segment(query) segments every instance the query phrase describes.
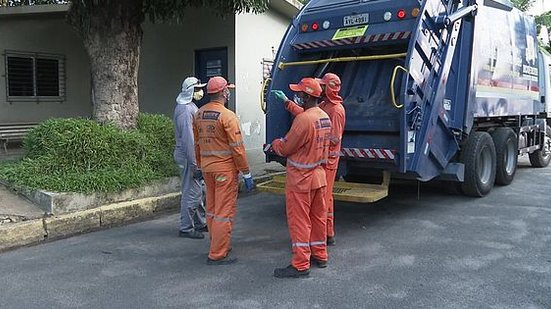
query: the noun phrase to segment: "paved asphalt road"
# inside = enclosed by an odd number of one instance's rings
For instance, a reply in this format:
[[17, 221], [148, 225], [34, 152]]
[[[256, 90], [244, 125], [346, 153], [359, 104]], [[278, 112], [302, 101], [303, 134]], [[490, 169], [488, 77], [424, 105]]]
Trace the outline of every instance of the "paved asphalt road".
[[234, 251], [240, 259], [240, 263], [229, 266], [205, 266], [208, 241], [186, 240], [176, 237], [177, 216], [173, 215], [116, 229], [107, 230], [6, 253], [0, 255], [0, 308], [213, 308], [217, 307], [240, 308], [551, 308], [551, 168], [535, 170], [522, 166], [513, 185], [494, 189], [487, 198], [475, 199], [447, 194], [441, 187], [422, 186], [418, 201], [416, 184], [392, 186], [391, 197], [374, 205], [338, 203], [336, 214], [337, 220], [338, 246], [330, 249], [330, 266], [325, 270], [314, 269], [308, 279], [276, 279], [272, 277], [273, 267], [287, 266], [289, 259], [289, 244], [282, 197], [268, 194], [256, 194], [241, 198], [234, 236]]

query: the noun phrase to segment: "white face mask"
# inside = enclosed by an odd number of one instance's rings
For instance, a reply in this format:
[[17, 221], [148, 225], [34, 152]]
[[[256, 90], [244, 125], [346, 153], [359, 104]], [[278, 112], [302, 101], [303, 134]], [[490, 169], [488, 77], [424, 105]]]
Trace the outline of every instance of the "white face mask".
[[199, 91], [194, 92], [193, 96], [193, 100], [198, 101], [200, 101], [204, 96], [204, 92], [201, 88]]
[[226, 97], [225, 95], [226, 100], [226, 104], [230, 101], [231, 97], [231, 92], [228, 90], [226, 90]]
[[304, 99], [295, 94], [293, 99], [294, 103], [295, 103], [299, 106], [303, 106], [304, 104]]

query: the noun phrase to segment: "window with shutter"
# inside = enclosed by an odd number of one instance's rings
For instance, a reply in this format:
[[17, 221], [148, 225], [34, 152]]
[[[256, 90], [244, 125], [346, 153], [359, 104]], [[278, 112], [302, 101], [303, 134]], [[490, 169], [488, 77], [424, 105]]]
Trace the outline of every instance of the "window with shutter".
[[14, 52], [5, 52], [7, 97], [9, 101], [64, 101], [65, 93], [65, 63], [63, 56], [57, 55], [30, 53]]

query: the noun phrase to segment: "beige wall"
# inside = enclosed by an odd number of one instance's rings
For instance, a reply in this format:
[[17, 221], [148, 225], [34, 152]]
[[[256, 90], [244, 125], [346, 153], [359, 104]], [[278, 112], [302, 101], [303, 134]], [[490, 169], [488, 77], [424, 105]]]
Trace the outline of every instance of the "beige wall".
[[236, 48], [235, 52], [236, 80], [236, 110], [241, 122], [247, 148], [251, 154], [249, 160], [265, 160], [262, 151], [262, 147], [265, 142], [265, 117], [260, 106], [260, 91], [263, 79], [262, 58], [274, 58], [272, 50], [277, 50], [281, 41], [290, 22], [290, 18], [278, 14], [273, 11], [261, 15], [247, 14], [236, 15]]
[[140, 67], [140, 86], [139, 90], [141, 111], [167, 114], [171, 116], [175, 103], [175, 99], [180, 91], [182, 81], [188, 76], [194, 75], [195, 55], [195, 50], [202, 49], [224, 47], [228, 47], [228, 76], [229, 80], [235, 80], [235, 43], [234, 39], [235, 17], [231, 16], [224, 19], [212, 15], [205, 10], [199, 10], [188, 14], [182, 24], [178, 25], [172, 24], [145, 24], [144, 29], [144, 37]]
[[[34, 16], [14, 17], [0, 16], [0, 51], [2, 55], [0, 61], [0, 123], [38, 122], [53, 117], [72, 117], [81, 116], [86, 117], [91, 114], [90, 91], [90, 79], [88, 59], [78, 35], [66, 24], [62, 14], [54, 14], [47, 17]], [[18, 102], [8, 103], [6, 91], [5, 62], [4, 54], [6, 50], [25, 52], [49, 53], [65, 55], [66, 79], [66, 99], [63, 103], [55, 102]]]

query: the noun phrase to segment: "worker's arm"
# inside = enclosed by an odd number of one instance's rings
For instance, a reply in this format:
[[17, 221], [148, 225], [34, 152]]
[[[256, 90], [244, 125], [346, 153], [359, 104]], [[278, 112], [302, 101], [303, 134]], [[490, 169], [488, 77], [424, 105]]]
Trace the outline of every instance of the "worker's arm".
[[186, 113], [182, 115], [181, 124], [181, 142], [185, 148], [185, 157], [189, 165], [197, 166], [196, 156], [195, 151], [195, 140], [193, 128], [193, 119], [194, 115]]
[[250, 172], [243, 139], [239, 123], [237, 117], [233, 116], [227, 118], [223, 120], [223, 125], [228, 141], [231, 150], [234, 163], [237, 169], [244, 174], [249, 174]]
[[272, 94], [273, 94], [275, 98], [284, 104], [287, 110], [295, 116], [296, 116], [301, 113], [304, 112], [304, 109], [296, 104], [296, 103], [288, 99], [284, 92], [280, 90], [272, 90]]
[[293, 122], [292, 127], [284, 138], [275, 140], [273, 141], [272, 146], [273, 150], [280, 156], [287, 157], [296, 152], [307, 142], [303, 133], [305, 128], [301, 124], [301, 119], [300, 114]]
[[344, 109], [338, 109], [334, 114], [332, 118], [331, 119], [331, 134], [332, 138], [330, 142], [331, 142], [332, 145], [336, 145], [341, 141], [344, 130], [345, 122], [345, 113]]
[[194, 116], [192, 125], [193, 129], [194, 144], [196, 163], [199, 169], [200, 167], [201, 169], [201, 160], [199, 143], [199, 139], [198, 128], [197, 129], [198, 124], [196, 119]]
[[286, 108], [289, 112], [295, 116], [304, 112], [304, 109], [296, 104], [296, 103], [290, 100], [287, 100], [285, 103]]

